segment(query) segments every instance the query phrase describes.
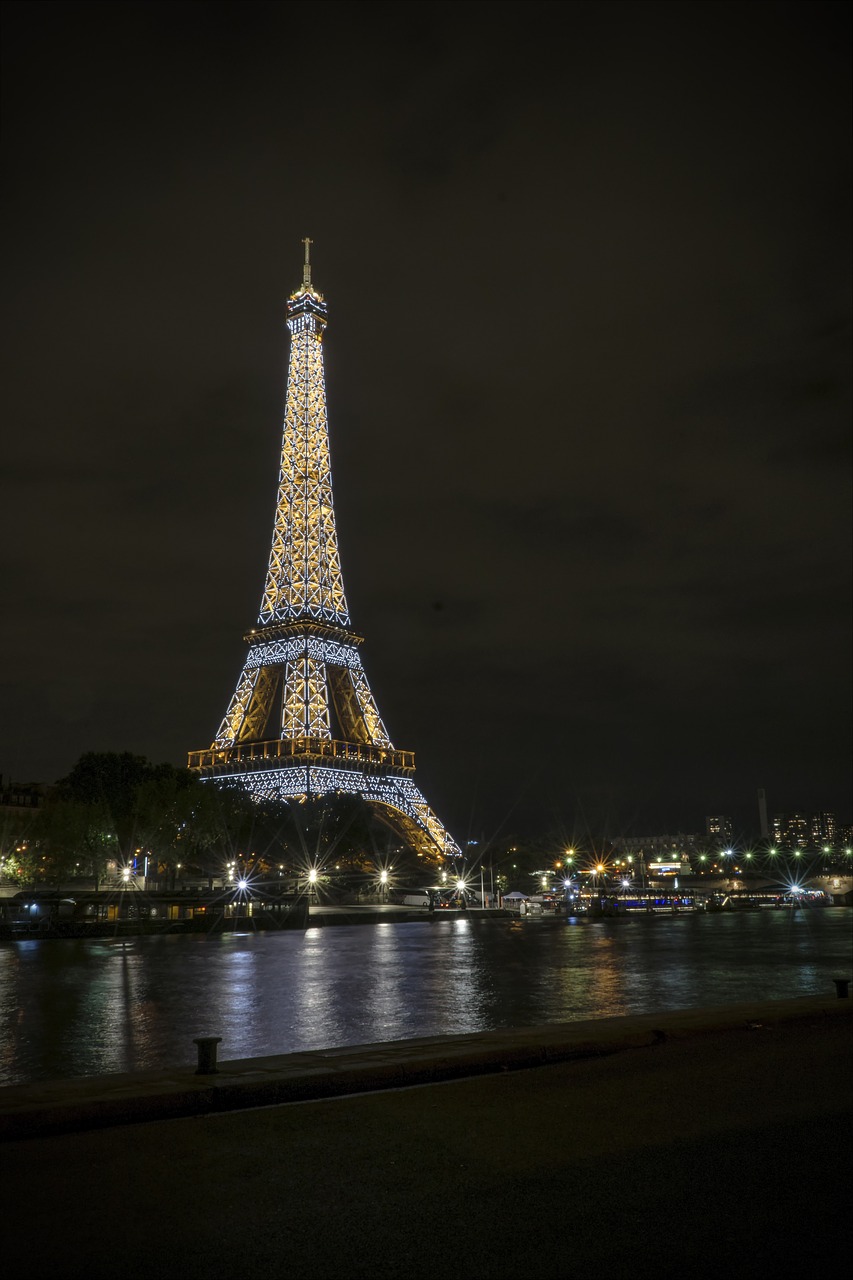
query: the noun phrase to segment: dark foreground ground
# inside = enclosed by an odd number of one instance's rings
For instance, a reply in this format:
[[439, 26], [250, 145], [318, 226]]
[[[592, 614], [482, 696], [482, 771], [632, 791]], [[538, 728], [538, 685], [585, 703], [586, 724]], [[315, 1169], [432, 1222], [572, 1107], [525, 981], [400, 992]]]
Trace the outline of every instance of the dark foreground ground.
[[603, 1055], [388, 1091], [7, 1141], [0, 1146], [4, 1274], [72, 1277], [283, 1277], [310, 1280], [392, 1277], [407, 1280], [514, 1280], [518, 1277], [767, 1276], [847, 1274], [853, 1251], [851, 1224], [852, 1000], [808, 1000], [658, 1019], [659, 1036], [625, 1018], [621, 1046], [616, 1022]]

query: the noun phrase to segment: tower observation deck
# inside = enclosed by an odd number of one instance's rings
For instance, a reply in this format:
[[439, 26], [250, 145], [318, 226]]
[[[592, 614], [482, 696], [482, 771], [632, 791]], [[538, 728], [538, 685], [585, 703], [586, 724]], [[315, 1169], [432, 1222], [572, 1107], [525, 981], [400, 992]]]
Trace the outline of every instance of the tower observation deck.
[[360, 654], [361, 637], [353, 633], [344, 590], [333, 503], [323, 350], [327, 313], [325, 299], [311, 284], [310, 241], [306, 239], [302, 283], [286, 303], [290, 348], [278, 492], [270, 554], [257, 625], [244, 636], [248, 650], [237, 685], [211, 747], [189, 753], [188, 767], [215, 782], [237, 782], [259, 798], [293, 801], [332, 795], [358, 795], [417, 852], [430, 859], [459, 855], [459, 848], [428, 804], [414, 780], [414, 753], [394, 748], [367, 681]]

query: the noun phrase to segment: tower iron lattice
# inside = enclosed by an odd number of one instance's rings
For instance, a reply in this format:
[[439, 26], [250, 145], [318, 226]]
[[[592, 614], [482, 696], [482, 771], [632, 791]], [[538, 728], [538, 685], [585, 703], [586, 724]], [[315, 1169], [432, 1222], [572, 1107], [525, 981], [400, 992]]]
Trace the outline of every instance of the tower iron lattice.
[[302, 284], [287, 300], [287, 323], [291, 337], [278, 494], [270, 554], [257, 625], [244, 637], [249, 649], [235, 690], [211, 748], [189, 753], [189, 768], [214, 781], [238, 782], [255, 797], [293, 801], [335, 794], [359, 795], [404, 841], [430, 860], [461, 852], [414, 782], [414, 752], [394, 748], [369, 686], [358, 649], [363, 639], [352, 632], [343, 583], [333, 503], [322, 339], [327, 323], [327, 306], [311, 281], [310, 240], [306, 239]]

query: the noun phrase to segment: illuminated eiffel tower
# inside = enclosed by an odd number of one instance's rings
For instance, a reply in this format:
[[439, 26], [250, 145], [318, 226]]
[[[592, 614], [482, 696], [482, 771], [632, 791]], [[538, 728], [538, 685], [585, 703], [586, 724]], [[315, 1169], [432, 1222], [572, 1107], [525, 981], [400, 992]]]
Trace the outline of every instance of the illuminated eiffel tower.
[[432, 860], [461, 852], [414, 782], [414, 753], [394, 748], [369, 687], [358, 649], [363, 640], [352, 632], [343, 584], [333, 504], [322, 340], [327, 321], [327, 306], [311, 283], [310, 241], [306, 239], [302, 286], [287, 300], [287, 321], [291, 339], [278, 496], [269, 562], [257, 626], [244, 637], [249, 649], [237, 686], [210, 750], [190, 752], [188, 766], [208, 779], [236, 781], [258, 798], [300, 800], [338, 794], [359, 795], [418, 852]]

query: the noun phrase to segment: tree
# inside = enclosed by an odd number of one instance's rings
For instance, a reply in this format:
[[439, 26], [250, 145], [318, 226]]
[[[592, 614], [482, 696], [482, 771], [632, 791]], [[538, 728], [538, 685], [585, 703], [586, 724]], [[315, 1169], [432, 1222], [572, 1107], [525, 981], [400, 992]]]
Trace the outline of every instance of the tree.
[[89, 752], [81, 756], [68, 776], [57, 784], [60, 797], [94, 807], [100, 806], [118, 843], [119, 854], [128, 860], [137, 846], [136, 831], [138, 816], [138, 791], [141, 784], [154, 775], [159, 767], [153, 766], [143, 757], [129, 753]]
[[96, 890], [105, 873], [107, 861], [117, 855], [118, 847], [111, 816], [103, 802], [87, 802], [56, 792], [48, 797], [39, 813], [36, 825], [38, 843], [47, 859], [47, 876], [54, 884], [78, 874], [87, 875], [94, 880]]
[[35, 809], [28, 809], [20, 812], [4, 810], [0, 816], [0, 874], [11, 879], [20, 880], [25, 866], [30, 868], [36, 837], [36, 824], [39, 811]]
[[197, 847], [196, 812], [203, 805], [205, 789], [197, 776], [189, 771], [166, 764], [150, 768], [146, 777], [136, 786], [134, 835], [137, 845], [153, 856], [157, 869], [164, 863], [173, 881], [178, 863], [192, 863]]

